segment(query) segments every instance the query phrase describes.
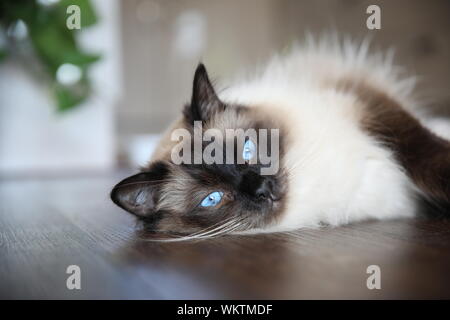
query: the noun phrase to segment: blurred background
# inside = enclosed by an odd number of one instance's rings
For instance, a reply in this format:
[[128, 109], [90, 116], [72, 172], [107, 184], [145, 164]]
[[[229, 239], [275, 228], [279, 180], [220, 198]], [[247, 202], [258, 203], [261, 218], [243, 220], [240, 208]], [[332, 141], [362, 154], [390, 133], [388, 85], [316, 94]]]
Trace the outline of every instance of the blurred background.
[[[178, 114], [183, 104], [189, 100], [193, 72], [198, 62], [203, 61], [214, 79], [224, 87], [234, 76], [263, 64], [273, 53], [286, 49], [295, 41], [301, 41], [307, 31], [316, 34], [331, 30], [358, 38], [370, 36], [376, 49], [396, 48], [396, 62], [420, 76], [419, 87], [438, 104], [450, 106], [450, 2], [446, 0], [425, 1], [421, 0], [376, 1], [336, 0], [307, 1], [291, 0], [82, 0], [77, 1], [55, 0], [0, 0], [0, 176], [24, 176], [73, 175], [81, 173], [106, 173], [121, 167], [136, 167], [147, 160], [160, 133]], [[367, 30], [367, 7], [373, 3], [381, 7], [381, 30]], [[67, 21], [76, 11], [67, 10], [71, 4], [79, 5], [81, 17], [80, 29], [69, 30]]]

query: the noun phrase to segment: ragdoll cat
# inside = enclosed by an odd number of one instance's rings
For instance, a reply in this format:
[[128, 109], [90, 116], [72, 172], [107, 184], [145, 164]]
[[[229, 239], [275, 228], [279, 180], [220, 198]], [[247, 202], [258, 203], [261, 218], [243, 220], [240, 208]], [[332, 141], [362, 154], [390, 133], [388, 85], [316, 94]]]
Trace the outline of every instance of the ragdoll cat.
[[[450, 203], [450, 143], [425, 127], [413, 113], [419, 104], [414, 96], [414, 81], [410, 78], [401, 78], [389, 55], [368, 55], [368, 45], [340, 44], [336, 41], [327, 40], [295, 48], [287, 55], [274, 57], [264, 70], [252, 78], [242, 80], [219, 93], [213, 88], [203, 64], [198, 65], [194, 78], [192, 100], [184, 107], [182, 116], [171, 126], [160, 142], [149, 164], [137, 174], [127, 178], [115, 186], [111, 194], [112, 200], [122, 208], [146, 220], [150, 230], [186, 239], [204, 238], [230, 233], [252, 233], [286, 231], [325, 224], [334, 226], [367, 219], [381, 219], [413, 216], [419, 211], [418, 199], [424, 199], [446, 214]], [[244, 146], [237, 146], [235, 151], [245, 159], [245, 163], [225, 164], [175, 164], [172, 160], [172, 150], [179, 141], [172, 141], [171, 134], [175, 129], [183, 128], [194, 134], [194, 121], [200, 121], [203, 132], [211, 127], [223, 132], [227, 129], [279, 129], [279, 156], [277, 160], [278, 171], [271, 175], [262, 175], [259, 170], [265, 166], [252, 151], [258, 142], [246, 140]]]

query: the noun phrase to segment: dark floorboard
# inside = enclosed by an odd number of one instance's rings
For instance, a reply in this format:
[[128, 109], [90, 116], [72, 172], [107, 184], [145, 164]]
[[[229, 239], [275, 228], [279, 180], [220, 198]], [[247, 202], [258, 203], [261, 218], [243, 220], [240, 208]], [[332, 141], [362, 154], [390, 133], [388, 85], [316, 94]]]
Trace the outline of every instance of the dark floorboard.
[[[294, 233], [252, 236], [234, 236], [191, 243], [154, 243], [132, 216], [125, 213], [110, 202], [108, 191], [120, 177], [102, 178], [80, 178], [69, 179], [5, 180], [0, 183], [0, 298], [66, 298], [70, 299], [89, 298], [157, 299], [174, 298], [329, 298], [333, 299], [358, 298], [450, 298], [450, 221], [417, 219], [366, 222], [342, 227], [299, 231]], [[78, 265], [81, 269], [81, 290], [67, 290], [66, 285], [66, 269], [68, 265]], [[381, 290], [368, 290], [366, 286], [366, 268], [373, 264], [381, 267]]]

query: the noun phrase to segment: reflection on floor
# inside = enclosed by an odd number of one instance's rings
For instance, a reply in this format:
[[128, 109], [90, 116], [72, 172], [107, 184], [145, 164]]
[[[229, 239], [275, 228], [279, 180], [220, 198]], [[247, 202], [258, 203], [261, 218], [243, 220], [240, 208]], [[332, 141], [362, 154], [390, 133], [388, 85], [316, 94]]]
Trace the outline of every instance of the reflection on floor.
[[[111, 177], [33, 180], [10, 180], [0, 182], [0, 298], [137, 298], [154, 299], [177, 298], [359, 298], [450, 298], [450, 220], [403, 220], [363, 223], [332, 229], [298, 231], [292, 234], [281, 234], [239, 237], [235, 236], [191, 243], [155, 243], [148, 240], [148, 235], [136, 220], [111, 203], [108, 194], [111, 187], [121, 176]], [[81, 290], [68, 290], [65, 283], [69, 276], [66, 272], [68, 265], [78, 265], [81, 270]], [[381, 289], [368, 290], [367, 285], [367, 267], [375, 264], [381, 269]]]

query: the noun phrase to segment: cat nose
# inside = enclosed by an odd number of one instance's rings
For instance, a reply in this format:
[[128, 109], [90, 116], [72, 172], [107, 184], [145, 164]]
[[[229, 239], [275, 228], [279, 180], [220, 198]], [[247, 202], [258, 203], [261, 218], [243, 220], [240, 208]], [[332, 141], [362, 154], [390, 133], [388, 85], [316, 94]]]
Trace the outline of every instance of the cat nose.
[[259, 187], [255, 190], [255, 197], [260, 200], [265, 200], [273, 197], [273, 193], [272, 195], [273, 189], [273, 184], [271, 180], [266, 179], [264, 180], [263, 180]]
[[258, 200], [262, 200], [273, 199], [273, 191], [274, 187], [272, 179], [268, 177], [262, 176], [256, 173], [252, 172], [247, 172], [243, 177], [240, 186], [240, 190], [246, 193], [254, 198]]

